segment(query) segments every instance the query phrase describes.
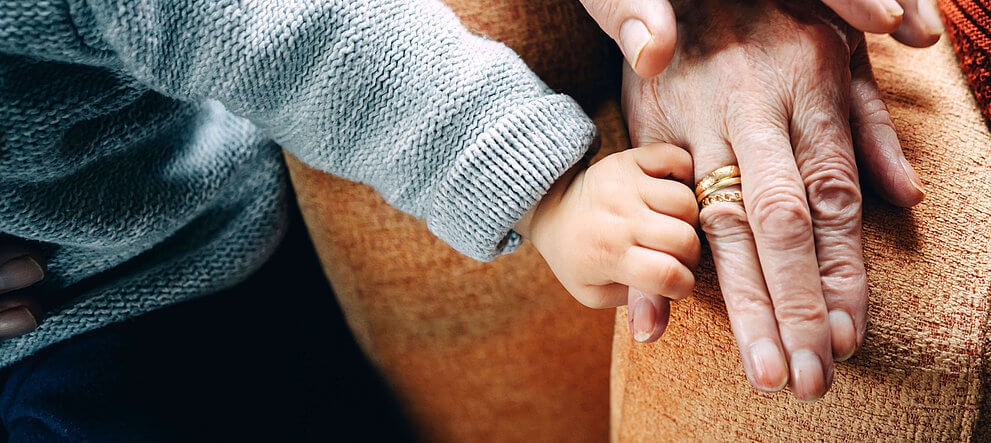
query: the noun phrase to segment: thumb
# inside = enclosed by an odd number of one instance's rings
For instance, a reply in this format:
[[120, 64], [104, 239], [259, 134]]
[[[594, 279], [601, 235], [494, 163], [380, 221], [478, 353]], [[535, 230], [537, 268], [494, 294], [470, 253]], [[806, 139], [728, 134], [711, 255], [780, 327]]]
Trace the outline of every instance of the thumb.
[[651, 343], [659, 339], [664, 333], [669, 322], [670, 310], [670, 300], [660, 295], [649, 294], [631, 287], [628, 290], [628, 316], [630, 328], [635, 340], [644, 343]]
[[675, 15], [669, 0], [581, 0], [587, 11], [605, 32], [618, 43], [628, 63], [639, 76], [646, 78], [652, 77], [663, 71], [670, 62], [675, 49], [677, 34]]

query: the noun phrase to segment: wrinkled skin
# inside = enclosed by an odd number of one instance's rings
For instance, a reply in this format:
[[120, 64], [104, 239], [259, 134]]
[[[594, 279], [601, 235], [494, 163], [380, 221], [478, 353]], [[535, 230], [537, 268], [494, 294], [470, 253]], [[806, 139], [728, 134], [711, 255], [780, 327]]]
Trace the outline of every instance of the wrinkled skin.
[[[849, 358], [863, 341], [867, 300], [866, 282], [861, 243], [861, 195], [857, 160], [880, 193], [896, 204], [913, 205], [923, 198], [918, 178], [904, 159], [891, 122], [871, 74], [863, 36], [817, 5], [791, 3], [791, 12], [772, 2], [725, 2], [705, 0], [679, 18], [679, 44], [669, 67], [660, 75], [645, 81], [626, 66], [623, 99], [633, 145], [665, 141], [685, 148], [693, 155], [695, 181], [720, 166], [737, 163], [742, 170], [744, 202], [712, 204], [700, 213], [700, 224], [709, 241], [726, 304], [748, 378], [756, 388], [771, 392], [789, 385], [798, 399], [811, 402], [825, 394], [832, 381], [833, 361]], [[660, 307], [668, 302], [659, 295], [630, 291], [630, 305], [644, 296]]]
[[[616, 41], [630, 65], [638, 75], [648, 78], [660, 73], [672, 59], [679, 36], [675, 33], [676, 16], [681, 19], [687, 10], [694, 9], [698, 3], [693, 0], [581, 0], [585, 8], [605, 32]], [[926, 47], [937, 42], [943, 30], [943, 26], [938, 10], [930, 0], [824, 0], [822, 2], [859, 31], [890, 35], [907, 46]]]

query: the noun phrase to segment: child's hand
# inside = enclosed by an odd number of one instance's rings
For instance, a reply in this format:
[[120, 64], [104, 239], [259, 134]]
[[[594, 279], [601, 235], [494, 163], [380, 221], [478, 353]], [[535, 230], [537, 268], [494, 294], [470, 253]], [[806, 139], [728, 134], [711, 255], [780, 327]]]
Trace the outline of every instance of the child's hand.
[[683, 183], [692, 179], [692, 159], [685, 150], [668, 144], [653, 144], [610, 155], [586, 170], [563, 176], [515, 228], [532, 241], [566, 289], [582, 304], [597, 309], [627, 304], [628, 287], [650, 294], [658, 294], [671, 299], [680, 299], [691, 294], [695, 282], [691, 269], [699, 262], [700, 242], [695, 228], [698, 218], [698, 208], [693, 191]]

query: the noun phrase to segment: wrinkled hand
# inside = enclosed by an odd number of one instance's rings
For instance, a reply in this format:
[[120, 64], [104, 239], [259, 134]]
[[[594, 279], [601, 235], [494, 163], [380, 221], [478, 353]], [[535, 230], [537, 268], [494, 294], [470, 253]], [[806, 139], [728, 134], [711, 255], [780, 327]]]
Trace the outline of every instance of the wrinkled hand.
[[[691, 269], [699, 262], [700, 242], [695, 228], [698, 212], [693, 193], [684, 183], [691, 181], [692, 165], [690, 156], [682, 149], [666, 144], [653, 144], [612, 154], [588, 168], [560, 179], [541, 200], [516, 226], [516, 230], [531, 240], [565, 288], [582, 304], [597, 309], [627, 304], [627, 286], [672, 299], [680, 299], [691, 294], [695, 285]], [[665, 309], [667, 305], [648, 306], [655, 317], [667, 319], [667, 311], [654, 313], [654, 309]], [[664, 329], [651, 320], [652, 329], [642, 333], [659, 336]]]
[[[658, 74], [668, 65], [675, 50], [677, 37], [675, 16], [689, 15], [699, 6], [695, 1], [676, 0], [581, 0], [586, 9], [604, 31], [618, 43], [630, 65], [638, 75], [648, 78]], [[900, 42], [913, 47], [927, 47], [937, 42], [943, 29], [939, 13], [930, 0], [822, 0], [857, 30], [873, 33], [889, 33]]]
[[[624, 75], [624, 108], [633, 144], [666, 142], [685, 147], [693, 155], [696, 180], [718, 167], [738, 163], [742, 171], [744, 203], [718, 203], [704, 208], [699, 221], [709, 240], [721, 287], [747, 375], [754, 386], [765, 391], [779, 390], [789, 382], [796, 397], [809, 402], [823, 396], [831, 384], [834, 360], [850, 358], [864, 338], [867, 292], [861, 241], [861, 193], [858, 177], [858, 160], [879, 191], [895, 204], [912, 206], [923, 198], [917, 176], [905, 159], [871, 71], [862, 35], [834, 19], [830, 25], [812, 15], [786, 11], [770, 1], [744, 2], [702, 0], [692, 15], [679, 17], [682, 40], [669, 68], [657, 77], [646, 81], [627, 69]], [[794, 5], [797, 11], [812, 11], [813, 5]]]
[[44, 278], [45, 270], [40, 257], [32, 252], [27, 248], [15, 242], [0, 237], [0, 340], [16, 337], [32, 331], [37, 327], [41, 312], [40, 304], [32, 297], [24, 295], [20, 291], [39, 282]]

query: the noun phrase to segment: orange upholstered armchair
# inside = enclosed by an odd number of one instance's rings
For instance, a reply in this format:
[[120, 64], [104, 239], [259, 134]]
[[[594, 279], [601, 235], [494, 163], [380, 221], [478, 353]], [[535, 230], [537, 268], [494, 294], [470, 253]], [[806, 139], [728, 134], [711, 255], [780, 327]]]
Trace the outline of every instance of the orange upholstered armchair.
[[[868, 195], [865, 202], [865, 243], [871, 302], [866, 346], [854, 359], [837, 365], [833, 389], [821, 403], [803, 405], [786, 394], [758, 394], [745, 379], [709, 258], [698, 272], [696, 298], [675, 304], [666, 336], [652, 346], [635, 343], [627, 330], [624, 310], [592, 311], [573, 302], [530, 245], [486, 265], [463, 257], [429, 234], [424, 224], [387, 206], [370, 188], [308, 169], [293, 159], [289, 161], [301, 208], [331, 284], [361, 345], [392, 386], [420, 435], [429, 440], [480, 441], [594, 441], [613, 440], [838, 438], [959, 439], [986, 437], [988, 408], [984, 381], [988, 378], [991, 244], [991, 138], [945, 40], [926, 51], [903, 48], [885, 38], [869, 38], [877, 76], [910, 160], [923, 174], [929, 197], [922, 205], [910, 210], [893, 208]], [[574, 95], [601, 128], [603, 153], [628, 147], [627, 137], [618, 102], [620, 56], [575, 0], [448, 0], [470, 29], [513, 47], [552, 88]]]

